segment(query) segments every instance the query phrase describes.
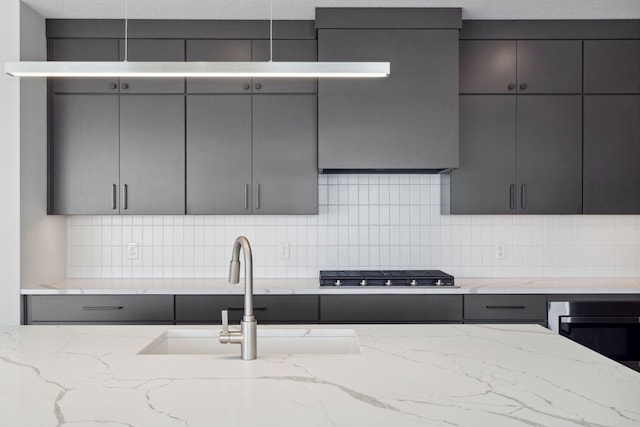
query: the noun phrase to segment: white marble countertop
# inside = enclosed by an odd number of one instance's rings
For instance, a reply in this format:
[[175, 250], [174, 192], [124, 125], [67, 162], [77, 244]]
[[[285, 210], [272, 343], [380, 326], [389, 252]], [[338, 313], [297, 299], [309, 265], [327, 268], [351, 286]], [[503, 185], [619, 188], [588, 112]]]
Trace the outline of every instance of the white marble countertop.
[[[361, 346], [362, 354], [340, 355], [283, 355], [261, 356], [256, 361], [243, 361], [233, 356], [191, 355], [137, 355], [139, 351], [167, 329], [177, 328], [168, 326], [38, 326], [0, 327], [0, 426], [134, 426], [139, 427], [284, 426], [366, 426], [571, 427], [636, 427], [640, 425], [640, 374], [536, 325], [359, 325], [339, 327], [355, 329]], [[306, 328], [332, 328], [318, 325]]]
[[[457, 288], [399, 287], [320, 287], [318, 279], [300, 278], [302, 279], [254, 279], [254, 294], [295, 294], [483, 294], [640, 294], [640, 278], [455, 278]], [[22, 287], [21, 293], [27, 295], [86, 294], [215, 294], [223, 295], [243, 293], [243, 284], [233, 285], [228, 284], [226, 279], [67, 279], [62, 281], [46, 284]]]

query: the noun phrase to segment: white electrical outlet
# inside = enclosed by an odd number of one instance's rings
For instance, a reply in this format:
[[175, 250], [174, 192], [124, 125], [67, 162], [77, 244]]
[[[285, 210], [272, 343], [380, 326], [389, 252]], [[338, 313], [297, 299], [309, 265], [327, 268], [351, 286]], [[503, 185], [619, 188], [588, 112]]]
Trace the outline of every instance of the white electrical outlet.
[[280, 242], [278, 245], [278, 258], [281, 260], [288, 260], [290, 257], [290, 243], [288, 242]]
[[131, 242], [127, 244], [127, 259], [132, 260], [137, 260], [139, 257], [139, 244], [136, 242]]
[[505, 256], [505, 250], [504, 245], [500, 244], [496, 244], [498, 245], [495, 245], [495, 259], [499, 260], [503, 260]]

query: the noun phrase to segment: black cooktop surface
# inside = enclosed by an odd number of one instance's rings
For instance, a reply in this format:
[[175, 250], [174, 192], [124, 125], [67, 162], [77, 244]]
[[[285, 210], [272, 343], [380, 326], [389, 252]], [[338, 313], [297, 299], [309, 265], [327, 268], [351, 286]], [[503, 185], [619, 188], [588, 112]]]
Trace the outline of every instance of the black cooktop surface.
[[362, 286], [431, 286], [435, 287], [442, 286], [454, 286], [454, 277], [439, 270], [352, 270], [336, 271], [333, 270], [329, 271], [320, 271], [320, 286], [345, 286], [349, 287]]

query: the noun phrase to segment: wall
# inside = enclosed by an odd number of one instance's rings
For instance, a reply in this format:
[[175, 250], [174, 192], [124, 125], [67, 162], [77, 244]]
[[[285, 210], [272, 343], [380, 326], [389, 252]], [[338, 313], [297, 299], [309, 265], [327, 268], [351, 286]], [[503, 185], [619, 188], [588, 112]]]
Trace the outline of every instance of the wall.
[[[19, 289], [20, 285], [20, 205], [19, 182], [20, 175], [19, 152], [19, 140], [20, 136], [19, 119], [19, 80], [0, 72], [0, 194], [2, 198], [0, 213], [0, 324], [18, 324], [20, 319]], [[0, 4], [0, 63], [19, 60], [19, 0], [2, 0]]]
[[[585, 277], [638, 276], [640, 272], [640, 216], [446, 216], [440, 215], [440, 175], [321, 175], [319, 179], [319, 216], [80, 216], [67, 218], [68, 248], [68, 273], [70, 277], [226, 277], [232, 243], [236, 236], [245, 234], [255, 248], [255, 277], [317, 277], [319, 269], [374, 269], [431, 268], [440, 269], [460, 277]], [[133, 261], [127, 259], [126, 242], [140, 242], [140, 259]], [[290, 260], [281, 260], [278, 256], [278, 242], [290, 242]], [[504, 259], [495, 259], [495, 245], [504, 245]]]
[[[66, 277], [66, 218], [46, 215], [47, 187], [47, 92], [46, 79], [20, 79], [20, 183], [21, 215], [20, 227], [21, 239], [20, 255], [21, 285], [36, 284]], [[20, 60], [29, 61], [46, 60], [45, 19], [29, 7], [21, 3], [20, 16]]]

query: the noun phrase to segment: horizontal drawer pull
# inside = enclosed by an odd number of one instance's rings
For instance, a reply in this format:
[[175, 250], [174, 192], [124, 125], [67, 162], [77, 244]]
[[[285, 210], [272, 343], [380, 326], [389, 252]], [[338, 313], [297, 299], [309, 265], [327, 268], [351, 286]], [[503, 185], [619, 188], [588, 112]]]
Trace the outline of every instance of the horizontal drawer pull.
[[492, 310], [496, 310], [504, 309], [508, 310], [515, 309], [526, 309], [526, 306], [520, 305], [487, 305], [486, 308]]
[[[232, 311], [244, 311], [244, 307], [228, 307], [227, 310]], [[268, 309], [265, 307], [254, 307], [253, 310], [256, 311], [264, 311]]]
[[121, 310], [125, 307], [121, 306], [86, 306], [82, 308], [84, 309], [82, 310], [102, 310], [106, 311], [111, 310]]

